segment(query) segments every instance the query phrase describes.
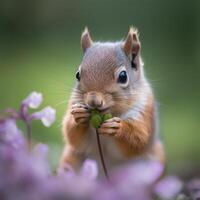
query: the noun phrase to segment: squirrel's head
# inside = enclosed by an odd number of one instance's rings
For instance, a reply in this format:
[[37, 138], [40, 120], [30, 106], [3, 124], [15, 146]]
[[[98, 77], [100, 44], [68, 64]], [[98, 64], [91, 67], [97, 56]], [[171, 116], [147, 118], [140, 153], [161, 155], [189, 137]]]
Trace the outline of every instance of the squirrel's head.
[[86, 105], [90, 108], [97, 108], [100, 110], [105, 110], [109, 109], [115, 114], [122, 113], [130, 107], [134, 102], [137, 97], [139, 88], [142, 81], [143, 77], [142, 63], [140, 55], [140, 48], [141, 50], [140, 42], [138, 38], [138, 34], [136, 29], [131, 27], [125, 40], [118, 42], [93, 42], [91, 38], [90, 34], [87, 28], [83, 31], [81, 38], [81, 45], [84, 55], [82, 61], [76, 74], [77, 83], [76, 92]]

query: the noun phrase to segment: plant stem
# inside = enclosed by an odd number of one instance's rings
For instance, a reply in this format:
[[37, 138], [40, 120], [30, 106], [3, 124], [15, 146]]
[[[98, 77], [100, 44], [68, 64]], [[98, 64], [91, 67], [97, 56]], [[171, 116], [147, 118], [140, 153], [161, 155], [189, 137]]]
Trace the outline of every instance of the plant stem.
[[31, 143], [32, 139], [31, 134], [31, 125], [28, 121], [26, 124], [27, 132], [28, 146], [30, 150], [31, 148]]
[[101, 144], [99, 135], [97, 129], [96, 130], [97, 142], [100, 156], [101, 160], [101, 162], [105, 176], [106, 176], [107, 180], [109, 180], [109, 178], [107, 170], [105, 163], [103, 154]]

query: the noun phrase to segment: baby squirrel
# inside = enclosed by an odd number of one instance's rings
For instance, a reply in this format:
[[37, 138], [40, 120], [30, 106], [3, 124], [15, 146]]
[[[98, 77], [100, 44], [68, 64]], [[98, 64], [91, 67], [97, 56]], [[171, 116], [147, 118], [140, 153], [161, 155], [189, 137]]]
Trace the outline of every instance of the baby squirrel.
[[76, 76], [77, 82], [72, 92], [69, 102], [68, 108], [63, 121], [63, 131], [66, 144], [61, 158], [60, 167], [65, 168], [69, 163], [75, 170], [79, 169], [84, 160], [88, 158], [97, 160], [100, 166], [100, 161], [95, 132], [95, 130], [89, 123], [91, 109], [97, 108], [102, 113], [111, 113], [114, 117], [104, 122], [97, 131], [101, 137], [101, 143], [107, 168], [109, 170], [126, 162], [136, 158], [154, 159], [164, 163], [165, 161], [163, 146], [158, 134], [158, 123], [156, 105], [151, 87], [144, 74], [143, 63], [141, 57], [141, 45], [138, 37], [138, 33], [136, 29], [131, 27], [125, 40], [117, 42], [93, 42], [87, 27], [81, 35], [81, 45], [84, 55]]

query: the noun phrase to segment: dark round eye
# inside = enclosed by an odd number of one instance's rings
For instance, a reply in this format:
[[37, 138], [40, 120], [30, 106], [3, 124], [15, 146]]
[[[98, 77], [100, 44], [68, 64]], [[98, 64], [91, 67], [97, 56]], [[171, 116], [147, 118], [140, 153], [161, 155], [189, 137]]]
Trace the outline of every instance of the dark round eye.
[[80, 75], [79, 71], [77, 72], [76, 73], [76, 78], [79, 82], [80, 80]]
[[118, 77], [118, 78], [117, 82], [123, 84], [125, 84], [127, 81], [127, 75], [126, 71], [121, 71]]

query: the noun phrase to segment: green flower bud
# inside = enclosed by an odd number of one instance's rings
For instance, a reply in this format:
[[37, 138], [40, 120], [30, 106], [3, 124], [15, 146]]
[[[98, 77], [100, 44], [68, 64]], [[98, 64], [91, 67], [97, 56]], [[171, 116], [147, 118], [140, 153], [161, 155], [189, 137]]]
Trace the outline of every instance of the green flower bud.
[[90, 122], [94, 128], [99, 128], [102, 122], [102, 118], [101, 115], [97, 114], [95, 114], [91, 115], [91, 117]]
[[91, 125], [95, 128], [99, 128], [103, 122], [107, 120], [112, 118], [113, 117], [111, 113], [101, 114], [99, 110], [97, 109], [92, 109], [91, 112], [91, 116], [90, 121]]
[[103, 115], [102, 120], [103, 122], [107, 120], [112, 118], [113, 117], [111, 113], [107, 113]]

